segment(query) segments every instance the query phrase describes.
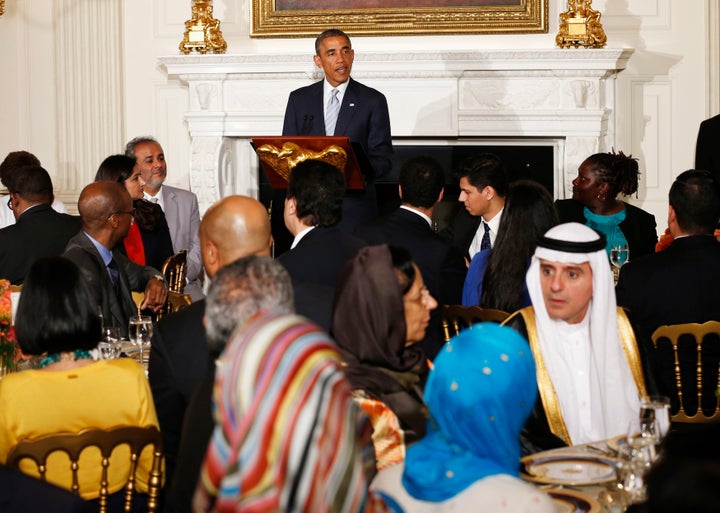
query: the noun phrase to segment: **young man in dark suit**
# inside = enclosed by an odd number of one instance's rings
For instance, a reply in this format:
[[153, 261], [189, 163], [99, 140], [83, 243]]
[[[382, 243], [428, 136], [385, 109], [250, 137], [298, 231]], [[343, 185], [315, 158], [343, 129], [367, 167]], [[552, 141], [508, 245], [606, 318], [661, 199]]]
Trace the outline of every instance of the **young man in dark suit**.
[[[432, 230], [432, 216], [435, 205], [442, 200], [444, 189], [444, 172], [439, 163], [431, 157], [420, 156], [408, 160], [402, 167], [399, 178], [399, 195], [402, 201], [402, 205], [388, 216], [362, 225], [354, 234], [373, 245], [387, 243], [405, 247], [411, 252], [414, 261], [420, 269], [424, 282], [432, 296], [441, 304], [460, 304], [466, 269], [463, 258], [459, 251], [444, 240]], [[431, 311], [431, 320], [422, 345], [428, 357], [432, 360], [443, 345], [440, 322], [439, 309]]]
[[[323, 69], [325, 76], [323, 80], [291, 92], [286, 109], [282, 134], [286, 136], [347, 136], [354, 145], [360, 146], [366, 155], [370, 166], [362, 169], [366, 184], [366, 191], [348, 191], [344, 198], [342, 227], [351, 232], [361, 223], [377, 216], [377, 197], [373, 180], [391, 172], [393, 151], [387, 100], [383, 94], [350, 78], [354, 58], [354, 54], [349, 37], [339, 29], [328, 29], [316, 38], [314, 61], [317, 67]], [[273, 225], [273, 232], [276, 236], [276, 254], [284, 250], [280, 227]]]

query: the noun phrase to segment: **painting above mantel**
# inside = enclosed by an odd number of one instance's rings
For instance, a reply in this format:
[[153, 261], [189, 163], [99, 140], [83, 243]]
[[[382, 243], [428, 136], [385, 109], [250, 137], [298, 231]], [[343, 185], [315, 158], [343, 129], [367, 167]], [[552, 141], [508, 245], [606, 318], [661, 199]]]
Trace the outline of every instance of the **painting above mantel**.
[[331, 27], [342, 29], [350, 35], [387, 35], [514, 33], [548, 33], [548, 0], [323, 0], [253, 0], [252, 30], [251, 37], [312, 37]]

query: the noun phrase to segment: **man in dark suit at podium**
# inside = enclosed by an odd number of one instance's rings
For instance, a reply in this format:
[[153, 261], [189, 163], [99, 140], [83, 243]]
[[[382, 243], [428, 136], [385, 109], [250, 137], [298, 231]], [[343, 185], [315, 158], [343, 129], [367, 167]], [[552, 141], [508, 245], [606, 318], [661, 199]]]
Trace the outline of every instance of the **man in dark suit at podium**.
[[[377, 198], [374, 186], [374, 179], [388, 174], [392, 167], [393, 152], [387, 101], [383, 94], [350, 78], [354, 55], [349, 37], [339, 29], [328, 29], [316, 38], [314, 61], [318, 68], [323, 68], [325, 75], [324, 80], [291, 92], [286, 109], [282, 135], [287, 136], [348, 136], [354, 147], [361, 147], [370, 164], [364, 166], [362, 157], [360, 163], [366, 182], [366, 191], [347, 191], [343, 207], [343, 228], [351, 232], [362, 222], [374, 218], [377, 214]], [[276, 235], [276, 253], [282, 244]]]

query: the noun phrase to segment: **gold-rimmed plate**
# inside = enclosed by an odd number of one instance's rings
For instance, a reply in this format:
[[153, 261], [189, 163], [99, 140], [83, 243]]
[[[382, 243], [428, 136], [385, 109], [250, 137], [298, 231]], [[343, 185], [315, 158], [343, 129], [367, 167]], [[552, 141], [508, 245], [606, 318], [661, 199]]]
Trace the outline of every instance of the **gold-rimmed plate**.
[[612, 451], [616, 454], [618, 453], [619, 449], [620, 440], [624, 439], [628, 436], [624, 434], [611, 438], [606, 443], [607, 448]]
[[524, 467], [522, 477], [527, 480], [540, 483], [549, 484], [577, 486], [596, 484], [610, 482], [616, 479], [615, 459], [591, 454], [573, 453], [562, 453], [544, 452], [524, 457], [521, 461]]
[[599, 502], [586, 494], [572, 490], [562, 489], [552, 489], [546, 491], [552, 499], [558, 513], [601, 513], [601, 506]]

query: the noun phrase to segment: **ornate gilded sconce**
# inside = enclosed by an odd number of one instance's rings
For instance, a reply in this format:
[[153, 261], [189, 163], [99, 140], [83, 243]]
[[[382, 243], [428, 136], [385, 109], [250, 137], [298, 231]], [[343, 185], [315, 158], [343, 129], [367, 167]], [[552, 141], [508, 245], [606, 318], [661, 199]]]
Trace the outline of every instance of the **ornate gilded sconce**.
[[227, 48], [227, 44], [222, 35], [220, 28], [220, 21], [213, 18], [213, 11], [212, 0], [193, 0], [192, 13], [192, 19], [185, 21], [186, 28], [183, 39], [179, 46], [180, 51], [185, 54], [189, 54], [193, 50], [202, 54], [209, 53], [225, 53]]
[[4, 0], [0, 0], [0, 14], [1, 16], [4, 12]]
[[560, 25], [558, 33], [556, 37], [556, 44], [560, 47], [566, 48], [572, 46], [576, 47], [581, 46], [592, 48], [600, 48], [605, 46], [607, 41], [607, 37], [600, 22], [601, 13], [591, 8], [592, 0], [568, 0], [568, 11], [564, 12], [560, 14]]

